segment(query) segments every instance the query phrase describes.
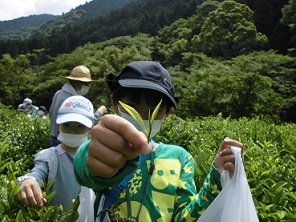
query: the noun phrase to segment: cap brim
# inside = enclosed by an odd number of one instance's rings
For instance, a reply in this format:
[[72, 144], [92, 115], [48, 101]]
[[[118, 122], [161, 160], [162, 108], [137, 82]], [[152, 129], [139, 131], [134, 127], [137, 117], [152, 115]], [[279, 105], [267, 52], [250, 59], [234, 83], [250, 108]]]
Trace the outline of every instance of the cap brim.
[[77, 81], [86, 82], [99, 82], [96, 80], [91, 80], [87, 78], [83, 77], [80, 78], [72, 77], [69, 76], [64, 78]]
[[57, 124], [62, 124], [68, 122], [77, 122], [82, 124], [89, 128], [91, 128], [93, 123], [92, 120], [80, 114], [74, 113], [67, 113], [63, 114], [58, 114], [56, 121]]
[[158, 84], [146, 80], [132, 79], [123, 79], [125, 80], [120, 80], [118, 81], [120, 85], [124, 87], [135, 88], [144, 88], [149, 89], [156, 90], [165, 94], [173, 103], [175, 107], [177, 106], [177, 102], [176, 102], [174, 97], [169, 94], [165, 89]]

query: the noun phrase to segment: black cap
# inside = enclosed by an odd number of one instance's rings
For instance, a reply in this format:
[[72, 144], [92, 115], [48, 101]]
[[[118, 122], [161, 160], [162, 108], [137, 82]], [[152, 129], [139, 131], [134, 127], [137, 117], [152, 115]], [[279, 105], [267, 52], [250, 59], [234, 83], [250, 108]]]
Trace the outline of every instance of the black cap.
[[106, 78], [106, 80], [111, 91], [112, 91], [118, 87], [118, 84], [124, 87], [131, 88], [143, 88], [155, 90], [163, 93], [171, 100], [175, 108], [178, 102], [178, 98], [174, 96], [175, 94], [175, 89], [171, 78], [169, 73], [162, 65], [157, 62], [151, 61], [134, 61], [125, 66], [121, 73], [117, 77], [113, 74], [109, 74]]

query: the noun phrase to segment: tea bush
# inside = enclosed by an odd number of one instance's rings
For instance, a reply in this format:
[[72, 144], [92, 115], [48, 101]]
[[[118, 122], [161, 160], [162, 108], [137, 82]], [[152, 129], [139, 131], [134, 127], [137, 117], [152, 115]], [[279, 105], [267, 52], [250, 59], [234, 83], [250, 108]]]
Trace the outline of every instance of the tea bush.
[[291, 124], [277, 125], [257, 119], [252, 119], [242, 118], [238, 120], [226, 119], [219, 117], [198, 118], [191, 120], [183, 120], [175, 116], [171, 116], [164, 122], [161, 133], [154, 140], [181, 145], [191, 153], [196, 161], [196, 170], [195, 175], [197, 188], [201, 186], [206, 175], [215, 156], [221, 141], [226, 137], [238, 140], [244, 142], [244, 165], [252, 195], [255, 203], [260, 222], [280, 222], [296, 221], [296, 180], [295, 176], [296, 162], [296, 124]]
[[[220, 116], [213, 117], [189, 119], [185, 120], [171, 114], [164, 122], [161, 132], [153, 140], [181, 145], [190, 152], [196, 161], [196, 169], [195, 176], [197, 188], [201, 186], [221, 142], [226, 136], [244, 142], [244, 162], [246, 173], [260, 221], [265, 222], [273, 221], [291, 222], [296, 220], [296, 181], [295, 177], [296, 137], [296, 128], [295, 124], [276, 125], [256, 118], [252, 119], [243, 118], [235, 120], [229, 118], [225, 119]], [[18, 187], [15, 183], [16, 177], [25, 173], [30, 169], [35, 153], [46, 147], [48, 142], [49, 126], [48, 121], [42, 121], [36, 118], [30, 119], [24, 115], [8, 108], [0, 105], [0, 221], [75, 221], [78, 215], [77, 210], [79, 203], [77, 199], [70, 210], [59, 207], [46, 206], [39, 209], [28, 208], [20, 205], [14, 196], [18, 191]], [[44, 193], [49, 200], [54, 193]]]
[[[73, 204], [73, 209], [64, 209], [61, 207], [46, 206], [39, 209], [35, 209], [22, 206], [16, 199], [15, 195], [18, 193], [18, 186], [15, 181], [17, 177], [28, 172], [31, 167], [32, 167], [34, 156], [38, 151], [47, 147], [49, 131], [49, 120], [44, 121], [35, 117], [29, 118], [23, 113], [11, 109], [0, 104], [0, 221], [18, 221], [22, 222], [33, 221], [74, 221], [78, 216], [77, 210], [79, 205], [78, 198]], [[49, 201], [51, 200], [53, 193], [44, 193], [44, 194]]]

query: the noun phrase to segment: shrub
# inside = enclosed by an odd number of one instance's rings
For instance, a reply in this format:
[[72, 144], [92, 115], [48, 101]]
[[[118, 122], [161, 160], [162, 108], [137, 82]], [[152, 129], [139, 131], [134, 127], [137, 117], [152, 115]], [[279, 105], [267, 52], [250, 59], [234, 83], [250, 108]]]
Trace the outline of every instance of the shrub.
[[[296, 189], [295, 169], [296, 145], [296, 129], [295, 124], [276, 125], [257, 119], [251, 119], [243, 118], [235, 120], [229, 118], [225, 119], [220, 116], [184, 120], [172, 114], [164, 123], [162, 129], [153, 140], [180, 145], [191, 153], [196, 162], [195, 177], [197, 188], [201, 187], [222, 140], [226, 137], [238, 140], [244, 143], [244, 161], [246, 173], [260, 222], [278, 221], [287, 222], [296, 221]], [[18, 187], [15, 182], [17, 176], [28, 172], [35, 153], [46, 147], [48, 140], [49, 127], [47, 122], [43, 122], [36, 119], [29, 119], [16, 111], [0, 105], [0, 221], [75, 221], [78, 215], [77, 209], [79, 205], [78, 199], [73, 203], [73, 207], [69, 209], [58, 207], [46, 206], [39, 209], [28, 208], [20, 205], [15, 196], [18, 191]], [[55, 193], [44, 193], [49, 200]]]
[[201, 187], [204, 179], [210, 167], [222, 140], [226, 137], [238, 140], [244, 143], [244, 164], [249, 184], [259, 218], [260, 222], [275, 221], [295, 221], [296, 217], [296, 210], [294, 206], [296, 205], [296, 183], [295, 174], [296, 164], [295, 160], [296, 154], [296, 129], [295, 124], [276, 125], [257, 119], [252, 119], [242, 118], [238, 120], [234, 120], [229, 118], [225, 119], [220, 117], [209, 117], [184, 120], [176, 116], [170, 116], [164, 123], [162, 130], [154, 140], [181, 145], [192, 154], [196, 162], [196, 168], [195, 175], [197, 188]]

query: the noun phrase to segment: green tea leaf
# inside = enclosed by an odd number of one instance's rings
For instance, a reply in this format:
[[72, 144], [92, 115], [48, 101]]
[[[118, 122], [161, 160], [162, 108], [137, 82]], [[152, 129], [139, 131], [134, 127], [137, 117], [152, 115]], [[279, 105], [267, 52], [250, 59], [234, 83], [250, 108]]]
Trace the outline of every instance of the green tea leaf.
[[150, 139], [150, 137], [152, 129], [152, 125], [155, 118], [158, 112], [162, 102], [162, 99], [161, 99], [157, 106], [155, 108], [150, 119], [150, 109], [149, 112], [149, 118], [148, 116], [149, 124], [149, 128], [148, 139]]
[[20, 209], [17, 214], [16, 221], [24, 221], [23, 213], [21, 209]]
[[139, 113], [132, 107], [120, 101], [119, 100], [120, 105], [136, 120], [144, 131], [144, 132], [147, 137], [147, 130], [141, 117]]
[[272, 186], [271, 188], [273, 192], [277, 191], [278, 189], [282, 190], [280, 189], [284, 189], [282, 188], [288, 183], [284, 181], [280, 181], [275, 184], [273, 185]]
[[158, 112], [162, 102], [162, 98], [154, 110], [152, 114], [152, 115], [151, 119], [148, 120], [151, 122], [153, 122]]

